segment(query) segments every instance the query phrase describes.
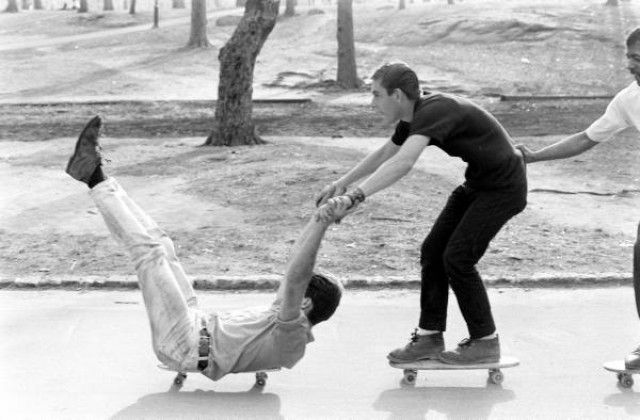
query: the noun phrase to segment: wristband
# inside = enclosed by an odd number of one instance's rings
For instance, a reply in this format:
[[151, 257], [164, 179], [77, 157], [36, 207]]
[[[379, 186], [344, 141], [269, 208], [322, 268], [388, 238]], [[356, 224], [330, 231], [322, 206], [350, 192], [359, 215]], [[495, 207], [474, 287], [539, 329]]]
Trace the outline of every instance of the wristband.
[[365, 201], [365, 195], [361, 188], [357, 187], [351, 192], [347, 194], [346, 195], [351, 199], [352, 203], [351, 207], [350, 208], [355, 206]]

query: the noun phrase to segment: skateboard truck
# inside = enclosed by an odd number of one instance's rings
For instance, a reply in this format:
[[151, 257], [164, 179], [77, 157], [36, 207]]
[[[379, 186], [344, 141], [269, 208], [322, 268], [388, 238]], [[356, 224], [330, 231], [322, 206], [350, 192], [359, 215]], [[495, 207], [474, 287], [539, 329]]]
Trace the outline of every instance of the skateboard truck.
[[[267, 381], [268, 375], [266, 371], [256, 371], [255, 374], [255, 385], [260, 387], [264, 387]], [[187, 373], [183, 372], [178, 372], [173, 380], [173, 384], [175, 387], [175, 389], [179, 389], [183, 386], [185, 381], [187, 377]], [[171, 370], [167, 366], [163, 365], [158, 365], [158, 367], [164, 370]], [[279, 370], [278, 368], [273, 370]]]

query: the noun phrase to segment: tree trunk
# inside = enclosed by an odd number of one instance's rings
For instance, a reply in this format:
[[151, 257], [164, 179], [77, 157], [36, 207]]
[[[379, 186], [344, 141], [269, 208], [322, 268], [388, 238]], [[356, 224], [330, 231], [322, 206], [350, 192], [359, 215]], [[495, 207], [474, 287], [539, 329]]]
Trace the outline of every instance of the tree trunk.
[[129, 10], [129, 14], [133, 15], [134, 14], [136, 13], [136, 0], [131, 0]]
[[154, 0], [153, 15], [153, 24], [152, 28], [155, 29], [159, 28], [159, 0]]
[[294, 16], [295, 14], [295, 10], [296, 0], [286, 0], [285, 6], [285, 10], [284, 15], [287, 16]]
[[78, 9], [78, 13], [84, 13], [88, 12], [88, 0], [80, 0], [80, 5]]
[[114, 10], [113, 1], [114, 0], [104, 0], [103, 9], [105, 11], [110, 11]]
[[33, 6], [34, 4], [34, 10], [43, 10], [42, 0], [34, 0]]
[[269, 0], [247, 0], [243, 17], [229, 40], [219, 52], [220, 70], [218, 93], [215, 115], [216, 127], [206, 140], [205, 145], [226, 146], [264, 144], [263, 140], [257, 135], [252, 117], [252, 110], [253, 76], [256, 59], [267, 38], [275, 26], [279, 8], [279, 1]]
[[21, 5], [21, 9], [24, 10], [29, 10], [30, 6], [31, 5], [30, 0], [22, 0]]
[[8, 0], [8, 2], [7, 6], [4, 10], [4, 12], [9, 13], [15, 13], [19, 12], [18, 4], [17, 0]]
[[455, 4], [454, 0], [447, 0], [448, 5], [453, 5]]
[[338, 0], [337, 23], [338, 59], [337, 78], [337, 82], [339, 86], [348, 89], [358, 88], [361, 84], [357, 76], [357, 70], [355, 56], [355, 51], [353, 29], [352, 6], [352, 0]]
[[405, 9], [405, 0], [399, 0], [399, 2], [398, 9], [401, 10]]
[[186, 47], [199, 48], [206, 48], [212, 46], [207, 37], [207, 23], [206, 0], [192, 0], [191, 5], [191, 31], [189, 40]]
[[617, 6], [619, 5], [618, 0], [606, 0], [608, 1], [604, 4], [607, 6]]
[[172, 0], [172, 7], [175, 9], [183, 9], [185, 8], [185, 4], [184, 0]]

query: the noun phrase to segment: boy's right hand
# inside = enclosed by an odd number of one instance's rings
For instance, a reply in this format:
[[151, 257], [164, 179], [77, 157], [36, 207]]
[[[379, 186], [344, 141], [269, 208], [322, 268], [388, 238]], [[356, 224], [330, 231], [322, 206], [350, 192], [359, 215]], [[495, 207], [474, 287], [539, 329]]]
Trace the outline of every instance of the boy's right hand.
[[344, 194], [347, 188], [337, 183], [331, 183], [323, 188], [317, 196], [316, 199], [316, 207], [319, 207], [327, 202], [330, 198]]
[[523, 159], [525, 163], [530, 163], [534, 161], [534, 152], [526, 146], [522, 144], [518, 144], [514, 146]]

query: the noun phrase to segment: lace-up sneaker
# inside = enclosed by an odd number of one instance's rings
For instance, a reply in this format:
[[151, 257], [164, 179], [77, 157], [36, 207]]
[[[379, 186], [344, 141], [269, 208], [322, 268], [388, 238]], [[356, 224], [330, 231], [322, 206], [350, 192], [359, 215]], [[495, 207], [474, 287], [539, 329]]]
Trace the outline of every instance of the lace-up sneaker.
[[637, 369], [640, 369], [640, 346], [624, 358], [626, 359], [625, 360], [625, 369], [633, 370]]
[[444, 350], [444, 343], [443, 334], [439, 333], [427, 335], [417, 335], [417, 328], [411, 335], [410, 341], [406, 346], [394, 350], [387, 355], [388, 360], [397, 363], [414, 362], [414, 361], [430, 359], [437, 359], [439, 354]]
[[462, 364], [491, 363], [499, 362], [500, 358], [500, 349], [499, 338], [496, 336], [495, 338], [486, 340], [473, 339], [467, 338], [461, 341], [456, 349], [442, 352], [439, 357], [440, 361], [449, 364]]
[[69, 160], [66, 171], [70, 176], [77, 180], [84, 182], [88, 184], [91, 177], [95, 170], [102, 162], [102, 158], [100, 152], [101, 148], [99, 142], [102, 124], [100, 116], [96, 116], [87, 124], [81, 133], [77, 141], [74, 153]]

